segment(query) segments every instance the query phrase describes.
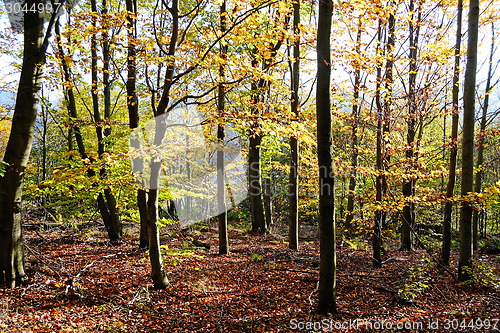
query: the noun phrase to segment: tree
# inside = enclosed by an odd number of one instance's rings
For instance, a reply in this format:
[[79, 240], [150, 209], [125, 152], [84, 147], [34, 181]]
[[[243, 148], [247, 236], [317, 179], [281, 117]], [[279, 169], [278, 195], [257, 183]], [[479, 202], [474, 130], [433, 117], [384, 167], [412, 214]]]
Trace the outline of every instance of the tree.
[[475, 100], [476, 75], [477, 61], [477, 50], [479, 18], [479, 0], [470, 0], [469, 5], [469, 10], [467, 60], [464, 85], [464, 109], [463, 130], [462, 153], [462, 183], [461, 187], [462, 203], [460, 218], [460, 250], [458, 272], [458, 280], [465, 281], [471, 279], [472, 269], [472, 257], [473, 251], [472, 232], [472, 223], [473, 203], [470, 197], [473, 188], [474, 166], [474, 150]]
[[[36, 118], [40, 96], [43, 68], [48, 41], [58, 13], [52, 14], [44, 36], [44, 13], [40, 11], [26, 11], [24, 17], [24, 41], [23, 62], [10, 134], [3, 161], [8, 164], [4, 175], [0, 177], [0, 227], [2, 231], [0, 235], [0, 282], [10, 288], [27, 281], [21, 224], [21, 213], [22, 189], [24, 174], [28, 161], [32, 145]], [[26, 4], [30, 8], [44, 2], [37, 0], [28, 0]]]
[[[360, 102], [359, 94], [361, 82], [361, 64], [356, 62], [355, 61], [354, 76], [354, 88], [352, 108], [352, 123], [351, 146], [352, 151], [351, 156], [351, 168], [349, 181], [348, 194], [347, 209], [345, 221], [345, 228], [350, 231], [352, 226], [352, 222], [354, 214], [354, 204], [356, 185], [356, 181], [358, 170], [358, 159], [359, 155], [358, 146], [358, 129]], [[362, 19], [361, 15], [358, 19], [358, 24], [355, 49], [356, 55], [361, 56]]]
[[458, 149], [458, 134], [459, 112], [459, 108], [458, 104], [459, 100], [459, 84], [460, 68], [461, 30], [462, 22], [463, 2], [462, 0], [458, 0], [457, 25], [456, 38], [456, 42], [454, 50], [455, 58], [452, 93], [452, 122], [451, 145], [448, 180], [446, 192], [446, 200], [444, 209], [443, 226], [443, 237], [442, 248], [440, 258], [440, 262], [444, 265], [448, 266], [451, 250], [451, 224], [453, 204], [451, 198], [453, 197], [456, 178], [456, 169]]
[[379, 19], [377, 31], [377, 59], [376, 72], [377, 77], [376, 82], [375, 99], [377, 111], [376, 144], [376, 200], [378, 207], [376, 209], [375, 214], [374, 229], [372, 242], [373, 252], [373, 263], [374, 267], [381, 267], [381, 229], [383, 224], [384, 214], [382, 210], [382, 204], [384, 196], [383, 186], [384, 180], [384, 162], [383, 147], [384, 143], [383, 136], [383, 111], [381, 99], [382, 65], [381, 55], [382, 19]]
[[[139, 123], [139, 104], [136, 87], [137, 54], [135, 45], [136, 41], [136, 16], [138, 12], [137, 0], [126, 0], [127, 18], [127, 38], [128, 42], [127, 51], [127, 79], [126, 83], [127, 95], [127, 106], [129, 114], [129, 125], [130, 129], [134, 129], [138, 127]], [[137, 199], [140, 221], [140, 231], [139, 248], [143, 249], [147, 249], [149, 245], [147, 219], [147, 193], [144, 188], [144, 184], [139, 184], [137, 191]], [[132, 161], [134, 165], [133, 170], [143, 170], [141, 158], [137, 158]], [[138, 146], [138, 142], [131, 142], [131, 145]]]
[[[262, 198], [263, 190], [262, 192], [261, 151], [261, 147], [263, 134], [259, 122], [259, 118], [262, 114], [261, 108], [269, 108], [265, 103], [266, 96], [265, 92], [270, 89], [271, 83], [269, 79], [264, 77], [256, 77], [251, 84], [252, 106], [252, 114], [254, 117], [249, 133], [248, 164], [249, 197], [250, 205], [250, 212], [252, 224], [252, 231], [256, 232], [265, 233], [269, 232], [269, 227], [266, 223]], [[271, 28], [278, 33], [277, 39], [275, 43], [266, 40], [262, 50], [255, 46], [252, 51], [252, 67], [256, 73], [260, 64], [262, 73], [268, 74], [272, 68], [274, 60], [283, 43], [286, 34], [280, 31], [280, 23], [288, 27], [289, 15], [285, 14], [284, 23], [281, 19], [282, 13], [277, 9], [274, 19], [275, 26]], [[260, 57], [263, 63], [258, 62]]]
[[416, 130], [415, 127], [417, 115], [416, 92], [417, 64], [418, 42], [420, 27], [419, 25], [421, 16], [420, 3], [417, 5], [418, 16], [415, 27], [414, 9], [414, 1], [410, 0], [409, 13], [410, 11], [409, 30], [409, 71], [408, 94], [407, 138], [406, 157], [406, 161], [409, 171], [408, 179], [403, 183], [402, 190], [405, 200], [405, 204], [403, 208], [403, 212], [401, 232], [401, 250], [412, 251], [413, 235], [413, 230], [415, 219], [415, 205], [411, 199], [414, 192], [414, 188], [416, 180], [412, 172], [415, 168], [415, 158], [414, 154], [416, 146], [415, 139]]
[[319, 223], [320, 245], [320, 264], [318, 313], [328, 313], [336, 311], [336, 251], [334, 217], [335, 210], [334, 193], [334, 183], [332, 145], [332, 117], [330, 97], [331, 55], [330, 42], [333, 6], [333, 0], [320, 0], [319, 5], [317, 37], [317, 76], [316, 99], [317, 125], [317, 149], [319, 173]]
[[[299, 146], [297, 137], [293, 136], [290, 139], [290, 162], [289, 185], [289, 213], [288, 217], [289, 231], [289, 248], [293, 250], [298, 250], [298, 179], [299, 157]], [[293, 61], [291, 77], [291, 103], [292, 121], [298, 121], [299, 111], [299, 91], [300, 65], [300, 0], [293, 0]]]
[[[220, 119], [219, 119], [217, 127], [217, 182], [217, 199], [218, 211], [219, 247], [219, 254], [229, 254], [226, 207], [225, 196], [226, 189], [224, 157], [224, 139], [225, 135], [224, 130], [224, 124], [222, 123], [225, 104], [225, 64], [221, 63], [219, 66], [218, 100], [217, 106]], [[226, 32], [227, 13], [226, 8], [226, 0], [223, 1], [220, 7], [220, 29], [222, 35]], [[221, 60], [225, 61], [227, 57], [227, 41], [220, 41], [220, 50]]]
[[[491, 23], [491, 43], [487, 79], [484, 100], [482, 107], [482, 111], [479, 134], [476, 164], [476, 170], [474, 186], [474, 191], [477, 195], [481, 190], [482, 184], [484, 156], [485, 134], [487, 123], [487, 117], [490, 97], [490, 93], [493, 87], [491, 81], [493, 69], [494, 43], [495, 33], [493, 20]], [[473, 247], [476, 251], [478, 247], [478, 210], [474, 210], [473, 215]]]
[[[91, 0], [92, 16], [92, 24], [94, 28], [91, 38], [91, 55], [92, 91], [93, 113], [96, 131], [98, 146], [98, 155], [101, 159], [105, 152], [105, 145], [104, 138], [110, 134], [110, 128], [104, 128], [100, 110], [98, 91], [98, 72], [97, 39], [97, 20], [98, 14], [96, 0]], [[116, 207], [116, 199], [108, 186], [103, 192], [98, 195], [97, 201], [100, 212], [110, 240], [116, 241], [122, 238], [122, 228]], [[111, 90], [109, 79], [109, 43], [107, 34], [107, 23], [104, 23], [102, 41], [103, 63], [103, 77], [104, 119], [110, 119], [110, 96]], [[103, 0], [102, 5], [102, 19], [106, 22], [107, 8], [107, 1]], [[105, 177], [105, 170], [103, 167], [100, 172], [101, 179]]]

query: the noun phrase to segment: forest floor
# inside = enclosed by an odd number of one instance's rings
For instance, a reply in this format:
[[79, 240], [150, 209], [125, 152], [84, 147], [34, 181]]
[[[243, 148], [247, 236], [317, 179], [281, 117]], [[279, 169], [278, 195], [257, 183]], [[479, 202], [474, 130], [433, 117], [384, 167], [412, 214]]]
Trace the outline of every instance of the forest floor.
[[[29, 284], [10, 290], [0, 289], [0, 332], [322, 332], [326, 331], [339, 332], [494, 332], [500, 330], [500, 290], [494, 285], [499, 274], [499, 257], [477, 254], [476, 261], [483, 268], [476, 274], [479, 282], [473, 285], [463, 285], [456, 282], [451, 274], [434, 264], [425, 251], [419, 250], [410, 253], [387, 250], [382, 268], [372, 268], [370, 249], [355, 250], [356, 244], [338, 241], [337, 315], [321, 316], [316, 313], [319, 254], [317, 241], [302, 241], [298, 252], [289, 251], [285, 239], [271, 235], [255, 235], [231, 228], [230, 233], [231, 255], [223, 256], [217, 255], [217, 235], [215, 228], [195, 229], [183, 233], [179, 229], [163, 230], [162, 244], [166, 244], [165, 267], [171, 286], [165, 290], [153, 290], [147, 254], [137, 249], [137, 235], [128, 232], [123, 242], [110, 245], [102, 231], [95, 227], [79, 228], [68, 227], [25, 231], [27, 269]], [[199, 241], [211, 244], [210, 250], [191, 248], [189, 244], [193, 236]], [[454, 251], [450, 271], [455, 274], [458, 255]]]

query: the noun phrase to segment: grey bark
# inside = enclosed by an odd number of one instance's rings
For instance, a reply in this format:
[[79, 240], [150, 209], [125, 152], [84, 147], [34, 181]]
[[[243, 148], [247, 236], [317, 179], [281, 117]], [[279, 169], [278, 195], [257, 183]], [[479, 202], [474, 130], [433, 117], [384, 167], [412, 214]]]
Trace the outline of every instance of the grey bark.
[[330, 95], [331, 53], [330, 43], [333, 5], [332, 0], [319, 0], [319, 8], [317, 38], [317, 82], [316, 95], [317, 129], [317, 149], [319, 173], [319, 223], [320, 245], [320, 260], [318, 312], [323, 313], [336, 312], [336, 250], [334, 217], [335, 211], [332, 143], [332, 119]]
[[[489, 61], [488, 73], [485, 91], [484, 103], [483, 104], [478, 143], [476, 165], [476, 170], [474, 186], [474, 193], [481, 193], [483, 171], [485, 136], [485, 132], [487, 125], [487, 117], [489, 105], [489, 98], [492, 87], [491, 86], [491, 81], [493, 69], [494, 41], [495, 36], [494, 27], [494, 23], [492, 20], [491, 25], [491, 43]], [[474, 209], [473, 216], [473, 246], [474, 250], [478, 250], [478, 221], [479, 211]]]
[[[474, 136], [475, 114], [475, 93], [476, 81], [477, 53], [479, 14], [479, 0], [470, 0], [468, 20], [468, 35], [467, 62], [465, 75], [464, 98], [463, 141], [462, 139], [462, 174], [461, 195], [464, 197], [473, 191], [474, 163]], [[473, 252], [472, 231], [472, 216], [473, 208], [471, 200], [463, 199], [460, 215], [460, 250], [458, 272], [458, 279], [461, 281], [469, 280], [472, 276], [472, 256]]]
[[[297, 137], [292, 136], [290, 139], [290, 162], [289, 185], [289, 214], [288, 218], [289, 232], [289, 248], [292, 250], [298, 250], [298, 230], [299, 226], [298, 219], [298, 186], [299, 180], [298, 176], [299, 160], [299, 145]], [[300, 66], [300, 0], [295, 0], [293, 3], [293, 60], [291, 78], [291, 103], [292, 121], [298, 121], [299, 113], [299, 92]]]
[[458, 0], [457, 26], [455, 50], [455, 58], [453, 82], [452, 93], [452, 121], [451, 144], [449, 167], [449, 172], [446, 193], [446, 200], [444, 209], [443, 224], [443, 239], [440, 259], [440, 263], [447, 266], [449, 263], [451, 248], [451, 230], [453, 206], [452, 198], [454, 193], [456, 178], [456, 171], [458, 148], [458, 140], [459, 110], [458, 101], [459, 103], [459, 87], [460, 65], [460, 53], [461, 45], [463, 2], [462, 0]]
[[[359, 121], [360, 106], [359, 105], [359, 94], [361, 79], [361, 64], [357, 62], [354, 71], [354, 87], [352, 111], [352, 121], [351, 144], [351, 167], [348, 191], [347, 210], [345, 220], [345, 228], [350, 232], [352, 228], [352, 222], [354, 214], [354, 206], [357, 175], [359, 150], [358, 152], [358, 136], [357, 129]], [[359, 18], [355, 50], [356, 55], [360, 56], [362, 52], [360, 52], [362, 32], [362, 17]]]
[[[55, 15], [51, 19], [44, 37], [43, 13], [27, 11], [24, 18], [24, 39], [23, 62], [10, 134], [3, 160], [8, 164], [4, 174], [0, 179], [0, 284], [4, 284], [9, 289], [27, 281], [21, 222], [22, 187], [24, 175], [32, 146], [37, 110], [40, 96], [42, 73], [42, 67], [45, 61], [45, 55], [51, 31], [55, 21]], [[37, 6], [41, 1], [26, 0], [28, 7]]]
[[[225, 136], [223, 120], [224, 119], [225, 103], [225, 87], [224, 83], [225, 79], [225, 66], [222, 62], [219, 67], [219, 80], [220, 80], [218, 88], [218, 112], [220, 118], [218, 123], [217, 132], [218, 149], [217, 154], [217, 202], [219, 215], [218, 216], [219, 246], [219, 254], [229, 254], [229, 246], [227, 224], [227, 220], [225, 194], [226, 189], [225, 182], [224, 140]], [[227, 17], [226, 6], [226, 1], [224, 0], [223, 1], [220, 7], [220, 28], [221, 34], [224, 34], [226, 30], [226, 21]], [[225, 61], [227, 56], [227, 45], [220, 43], [220, 52], [222, 60]]]
[[413, 235], [413, 230], [415, 218], [415, 204], [411, 200], [414, 190], [416, 180], [411, 172], [415, 169], [415, 136], [416, 132], [415, 128], [417, 115], [416, 92], [417, 61], [419, 30], [419, 23], [421, 15], [420, 5], [417, 6], [418, 16], [415, 27], [414, 20], [414, 1], [411, 0], [409, 10], [411, 13], [409, 24], [409, 63], [408, 105], [407, 128], [407, 135], [406, 160], [408, 170], [410, 174], [408, 180], [403, 183], [402, 190], [405, 200], [405, 204], [403, 208], [401, 232], [401, 250], [408, 251], [412, 251]]

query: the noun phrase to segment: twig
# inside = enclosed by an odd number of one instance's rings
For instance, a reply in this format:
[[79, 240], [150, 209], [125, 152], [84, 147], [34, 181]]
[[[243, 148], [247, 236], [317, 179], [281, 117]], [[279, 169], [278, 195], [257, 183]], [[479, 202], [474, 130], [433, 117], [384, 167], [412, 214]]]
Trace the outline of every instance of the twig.
[[27, 250], [33, 254], [36, 258], [51, 270], [56, 273], [59, 277], [63, 277], [61, 275], [61, 273], [65, 273], [64, 272], [53, 267], [49, 264], [43, 259], [42, 260], [43, 255], [32, 249], [25, 243], [24, 246]]

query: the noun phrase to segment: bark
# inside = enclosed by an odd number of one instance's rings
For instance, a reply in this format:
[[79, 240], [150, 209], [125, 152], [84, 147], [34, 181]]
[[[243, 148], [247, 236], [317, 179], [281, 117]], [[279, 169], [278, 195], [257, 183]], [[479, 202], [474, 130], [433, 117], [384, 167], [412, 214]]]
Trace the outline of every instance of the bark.
[[[380, 95], [382, 76], [381, 78], [382, 66], [380, 59], [377, 63], [377, 76], [375, 96], [377, 111], [377, 126], [376, 149], [376, 168], [377, 172], [376, 181], [376, 201], [378, 205], [382, 205], [384, 193], [383, 190], [383, 174], [384, 170], [383, 155], [383, 112]], [[383, 212], [380, 208], [375, 211], [374, 232], [372, 243], [373, 251], [373, 265], [376, 267], [381, 267], [381, 229], [383, 222]], [[378, 35], [377, 54], [379, 58], [381, 54], [381, 35], [382, 25], [381, 20], [379, 20], [378, 29]]]
[[[129, 117], [129, 128], [134, 129], [138, 127], [139, 123], [138, 98], [136, 88], [136, 50], [135, 43], [136, 17], [138, 10], [136, 0], [126, 0], [126, 8], [128, 13], [127, 18], [127, 80], [126, 84], [127, 96], [127, 106]], [[137, 191], [137, 200], [140, 222], [140, 226], [139, 249], [147, 249], [149, 245], [148, 227], [147, 222], [148, 217], [147, 198], [147, 193], [144, 189], [144, 184], [139, 184]], [[143, 164], [139, 157], [132, 161], [133, 165], [133, 170], [143, 170]], [[138, 147], [138, 143], [131, 142], [130, 144]]]
[[417, 66], [417, 60], [418, 46], [420, 13], [420, 7], [417, 8], [419, 14], [416, 22], [417, 26], [414, 25], [414, 1], [411, 0], [409, 10], [411, 14], [409, 26], [409, 40], [410, 44], [409, 63], [408, 105], [407, 132], [406, 163], [408, 164], [408, 179], [403, 183], [402, 190], [405, 201], [405, 205], [403, 208], [401, 234], [401, 251], [412, 251], [413, 235], [413, 228], [415, 220], [415, 205], [411, 198], [413, 194], [416, 180], [413, 174], [415, 167], [415, 136], [416, 132], [415, 128], [417, 113], [417, 108], [415, 92], [416, 88]]
[[[261, 149], [262, 135], [260, 132], [258, 124], [256, 120], [250, 129], [248, 160], [249, 202], [252, 225], [252, 231], [264, 233], [267, 232], [265, 224], [265, 219], [262, 198], [261, 164]], [[254, 106], [252, 110], [252, 114], [257, 116], [259, 111], [257, 105], [260, 99], [259, 96], [259, 87], [257, 82], [252, 82], [251, 86], [253, 97], [252, 103]], [[257, 60], [252, 60], [252, 66], [256, 67], [258, 64]]]
[[[149, 253], [151, 264], [153, 283], [155, 289], [164, 289], [168, 287], [169, 283], [164, 271], [163, 266], [160, 248], [158, 224], [158, 194], [161, 166], [161, 161], [152, 161], [150, 167], [151, 167], [150, 184], [151, 187], [148, 192], [148, 222], [149, 244]], [[165, 114], [167, 108], [170, 102], [170, 95], [175, 67], [175, 62], [172, 61], [167, 64], [163, 85], [162, 94], [157, 107], [152, 106], [155, 118], [157, 122], [155, 128], [154, 143], [155, 147], [161, 145], [165, 134], [165, 129], [160, 123], [161, 116]], [[179, 4], [178, 0], [173, 0], [169, 11], [172, 17], [171, 34], [167, 55], [173, 58], [176, 52], [176, 47], [179, 35]]]
[[[218, 145], [217, 158], [217, 199], [218, 211], [219, 247], [219, 254], [229, 254], [229, 250], [227, 224], [227, 220], [225, 194], [226, 189], [225, 182], [224, 139], [225, 137], [223, 120], [225, 107], [225, 87], [224, 83], [225, 79], [225, 65], [222, 63], [219, 67], [218, 103], [219, 123], [218, 121], [217, 136]], [[223, 1], [220, 7], [220, 28], [221, 34], [224, 34], [226, 30], [226, 20], [227, 16], [226, 7], [226, 1], [224, 0]], [[220, 52], [223, 63], [226, 59], [227, 51], [227, 45], [221, 42], [220, 48]]]
[[[467, 61], [464, 85], [464, 111], [463, 130], [462, 153], [462, 174], [461, 195], [465, 198], [473, 189], [474, 165], [474, 148], [475, 102], [476, 73], [477, 63], [478, 24], [479, 18], [479, 0], [470, 0], [470, 6], [468, 18], [468, 38]], [[472, 235], [472, 221], [473, 203], [469, 200], [464, 198], [462, 204], [460, 218], [460, 250], [458, 272], [458, 279], [461, 281], [469, 280], [472, 276], [472, 256], [473, 252]]]
[[[352, 222], [354, 214], [354, 204], [356, 185], [359, 152], [358, 151], [358, 136], [357, 129], [359, 121], [359, 94], [361, 79], [360, 77], [361, 73], [361, 63], [356, 63], [354, 78], [354, 87], [352, 111], [352, 121], [351, 144], [351, 168], [348, 191], [347, 210], [345, 220], [345, 227], [348, 231], [352, 231]], [[362, 25], [362, 20], [361, 17], [359, 19], [355, 50], [357, 56], [361, 56], [360, 47], [361, 47]]]
[[[39, 12], [33, 12], [27, 11], [24, 18], [24, 41], [23, 62], [12, 123], [11, 131], [3, 159], [8, 164], [4, 176], [0, 177], [0, 284], [4, 284], [9, 289], [27, 281], [21, 222], [22, 187], [24, 175], [32, 146], [39, 96], [41, 88], [42, 68], [45, 58], [45, 54], [51, 29], [54, 23], [54, 18], [49, 22], [45, 39], [43, 35], [43, 14]], [[28, 8], [38, 5], [41, 1], [27, 0]]]
[[[72, 121], [78, 119], [78, 115], [76, 106], [76, 102], [71, 82], [71, 74], [70, 69], [66, 61], [65, 52], [62, 43], [60, 33], [60, 23], [58, 19], [55, 25], [56, 41], [58, 48], [59, 57], [60, 59], [63, 72], [63, 78], [66, 106], [68, 110], [69, 116]], [[77, 145], [78, 151], [82, 158], [82, 159], [86, 159], [87, 157], [84, 144], [82, 135], [79, 127], [77, 123], [75, 124], [71, 124], [69, 132], [74, 134]], [[72, 142], [70, 136], [70, 146], [72, 150]]]
[[[483, 169], [484, 157], [485, 133], [487, 122], [487, 116], [489, 105], [489, 97], [491, 89], [491, 81], [493, 69], [494, 41], [495, 34], [494, 31], [494, 23], [491, 21], [491, 33], [492, 35], [490, 52], [488, 73], [485, 91], [484, 104], [483, 104], [478, 143], [476, 165], [476, 170], [474, 186], [474, 193], [481, 193]], [[474, 250], [478, 250], [478, 210], [474, 210], [473, 215], [473, 246]]]
[[317, 79], [316, 98], [317, 120], [317, 149], [319, 173], [319, 223], [320, 245], [320, 263], [318, 312], [323, 313], [336, 312], [336, 253], [334, 215], [335, 211], [334, 192], [334, 184], [332, 146], [332, 119], [330, 95], [331, 55], [330, 42], [333, 4], [332, 0], [320, 0], [319, 7], [317, 38]]
[[[289, 248], [292, 250], [298, 250], [298, 184], [299, 180], [298, 176], [299, 160], [299, 146], [297, 137], [292, 136], [290, 139], [290, 161], [289, 184], [289, 214], [288, 218], [289, 232]], [[291, 79], [291, 103], [292, 121], [298, 121], [299, 113], [299, 92], [300, 66], [300, 0], [295, 0], [293, 3], [293, 36], [294, 40], [293, 45], [293, 61]]]
[[[111, 128], [103, 129], [103, 120], [101, 116], [98, 94], [98, 69], [97, 64], [98, 60], [97, 53], [97, 34], [93, 33], [91, 37], [91, 54], [92, 58], [91, 65], [92, 89], [92, 95], [94, 122], [96, 123], [96, 131], [98, 146], [98, 155], [101, 159], [105, 152], [104, 138], [110, 134]], [[109, 237], [110, 241], [116, 241], [122, 239], [122, 227], [116, 206], [116, 200], [110, 188], [105, 188], [98, 196], [98, 207]], [[104, 116], [105, 120], [109, 120], [110, 114], [110, 97], [109, 66], [109, 44], [105, 23], [103, 29], [102, 43], [103, 55], [103, 76]], [[92, 25], [97, 28], [97, 9], [96, 0], [91, 0], [91, 10], [96, 14], [92, 16]], [[106, 0], [102, 1], [102, 16], [106, 22], [107, 6]], [[100, 169], [100, 178], [106, 178], [105, 169]]]
[[[249, 132], [249, 151], [248, 155], [249, 163], [248, 170], [250, 209], [252, 224], [252, 231], [262, 233], [267, 233], [268, 231], [266, 224], [262, 199], [261, 150], [262, 136], [259, 126], [258, 119], [255, 118]], [[252, 82], [251, 86], [252, 94], [252, 106], [253, 104], [252, 114], [258, 118], [259, 114], [258, 104], [264, 99], [263, 92], [270, 90], [270, 83], [268, 79], [261, 78]], [[262, 70], [265, 74], [271, 67], [273, 61], [285, 38], [285, 34], [282, 33], [275, 44], [269, 44], [268, 49], [269, 55], [263, 57], [262, 64]], [[254, 55], [252, 62], [252, 67], [256, 68], [259, 64], [255, 58], [256, 48], [253, 49]], [[279, 20], [279, 16], [275, 16], [275, 25], [282, 24]], [[285, 25], [288, 25], [289, 17], [287, 16], [285, 20]]]
[[[395, 26], [396, 22], [394, 14], [396, 5], [394, 2], [389, 2], [387, 6], [391, 7], [388, 19], [387, 32], [386, 55], [385, 78], [385, 84], [384, 103], [383, 108], [384, 112], [383, 119], [383, 132], [382, 134], [384, 143], [383, 146], [383, 158], [384, 170], [388, 172], [391, 158], [388, 148], [389, 146], [389, 136], [392, 113], [392, 102], [393, 80], [394, 55], [395, 39]], [[388, 181], [386, 173], [382, 173], [382, 188], [384, 200], [388, 190]], [[387, 213], [384, 209], [382, 212], [381, 228], [385, 228], [386, 225]], [[383, 241], [380, 239], [381, 245]]]
[[266, 226], [267, 230], [271, 231], [271, 226], [273, 222], [272, 215], [273, 211], [272, 209], [271, 188], [271, 179], [269, 178], [263, 178], [264, 198], [264, 206], [265, 218]]
[[459, 97], [460, 58], [462, 27], [463, 0], [458, 0], [457, 26], [455, 50], [455, 57], [454, 72], [452, 92], [452, 122], [451, 145], [448, 180], [446, 194], [446, 200], [444, 209], [443, 226], [443, 239], [440, 259], [440, 263], [447, 266], [449, 263], [451, 248], [451, 230], [453, 206], [452, 198], [454, 193], [456, 178], [456, 171], [458, 148], [459, 105], [458, 107]]

